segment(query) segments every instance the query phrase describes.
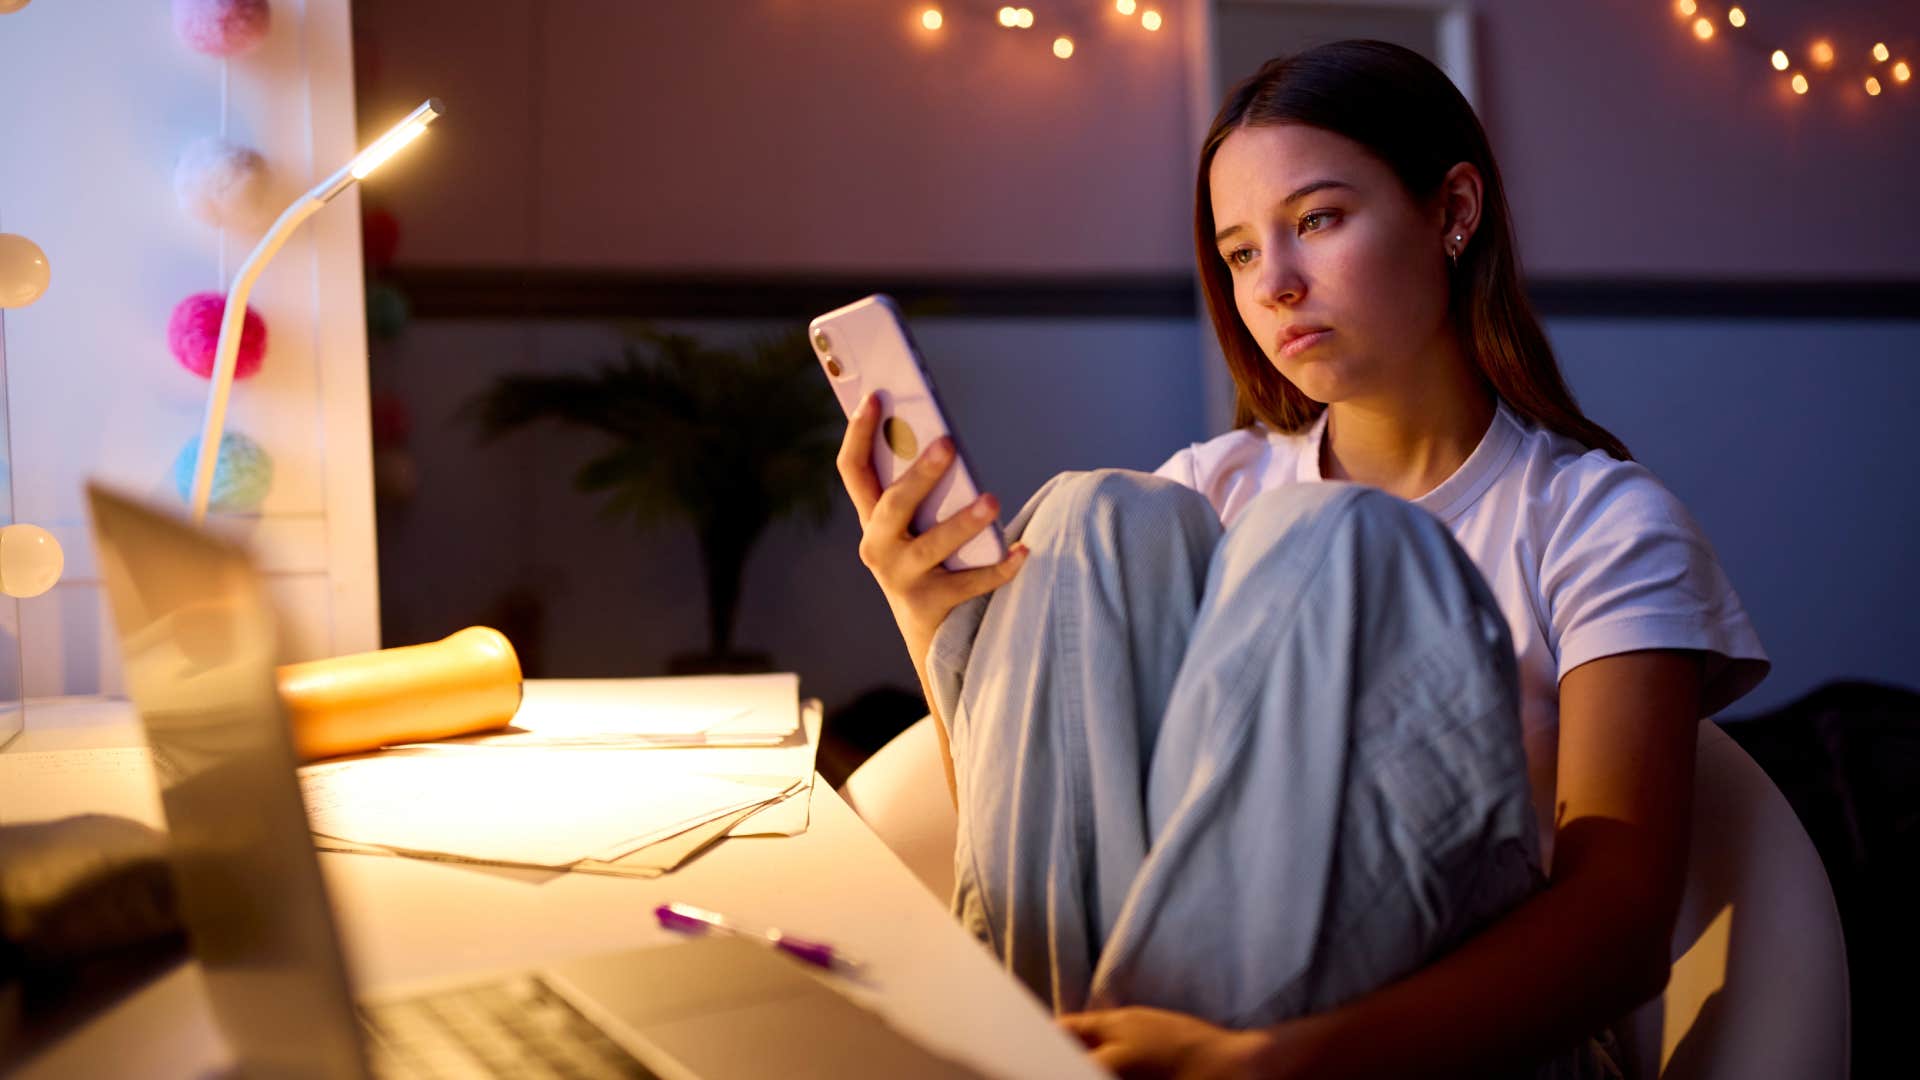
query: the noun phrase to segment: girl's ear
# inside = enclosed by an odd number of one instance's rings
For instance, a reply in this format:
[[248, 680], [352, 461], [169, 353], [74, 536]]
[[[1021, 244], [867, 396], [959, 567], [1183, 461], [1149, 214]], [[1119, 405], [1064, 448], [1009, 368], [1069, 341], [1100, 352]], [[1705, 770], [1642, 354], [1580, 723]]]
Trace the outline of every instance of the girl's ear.
[[1483, 182], [1477, 166], [1461, 161], [1448, 170], [1440, 185], [1440, 203], [1443, 232], [1442, 247], [1451, 253], [1470, 244], [1479, 223], [1482, 208]]

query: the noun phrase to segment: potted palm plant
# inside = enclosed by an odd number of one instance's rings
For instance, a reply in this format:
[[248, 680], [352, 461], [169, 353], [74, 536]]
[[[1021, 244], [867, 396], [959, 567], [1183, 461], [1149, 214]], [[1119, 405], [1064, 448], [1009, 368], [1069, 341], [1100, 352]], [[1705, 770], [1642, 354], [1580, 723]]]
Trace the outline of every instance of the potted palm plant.
[[628, 337], [621, 359], [589, 373], [517, 373], [501, 377], [468, 406], [486, 441], [535, 421], [551, 420], [601, 431], [612, 438], [608, 448], [579, 467], [573, 483], [581, 492], [606, 494], [605, 513], [646, 527], [681, 519], [694, 528], [702, 563], [708, 621], [707, 651], [673, 656], [669, 669], [676, 674], [765, 670], [771, 665], [766, 654], [735, 652], [733, 634], [744, 568], [752, 548], [771, 523], [799, 512], [823, 522], [831, 509], [835, 459], [844, 421], [802, 331], [760, 339], [739, 350], [709, 346], [688, 335], [641, 329]]

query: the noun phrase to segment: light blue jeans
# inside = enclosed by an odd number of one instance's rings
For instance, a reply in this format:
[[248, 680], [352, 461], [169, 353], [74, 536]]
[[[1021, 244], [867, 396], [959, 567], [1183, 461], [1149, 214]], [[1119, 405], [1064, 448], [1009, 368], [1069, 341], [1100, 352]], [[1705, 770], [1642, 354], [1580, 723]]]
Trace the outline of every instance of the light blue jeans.
[[1008, 533], [1032, 551], [1014, 582], [953, 611], [929, 651], [930, 679], [950, 736], [960, 800], [954, 913], [1056, 1012], [1130, 1004], [1156, 1005], [1241, 1029], [1327, 1009], [1425, 966], [1541, 886], [1537, 832], [1519, 727], [1515, 659], [1505, 622], [1478, 570], [1436, 518], [1375, 488], [1336, 483], [1290, 485], [1260, 496], [1227, 531], [1201, 494], [1145, 473], [1104, 471], [1056, 476], [1015, 516]]

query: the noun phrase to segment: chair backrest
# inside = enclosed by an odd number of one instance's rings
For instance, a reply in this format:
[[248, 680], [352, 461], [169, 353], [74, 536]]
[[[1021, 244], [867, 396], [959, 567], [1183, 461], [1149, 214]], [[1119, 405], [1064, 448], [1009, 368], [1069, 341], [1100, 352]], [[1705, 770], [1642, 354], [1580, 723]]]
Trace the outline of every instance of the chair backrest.
[[928, 715], [895, 737], [853, 771], [839, 793], [878, 836], [943, 904], [950, 900], [953, 892], [957, 815], [945, 782], [934, 718]]
[[1848, 976], [1841, 922], [1821, 859], [1788, 803], [1759, 766], [1711, 721], [1700, 723], [1690, 868], [1673, 943], [1673, 966], [1666, 992], [1633, 1013], [1623, 1035], [1641, 1077], [1680, 1080], [1842, 1078], [1848, 1076], [1850, 1047]]

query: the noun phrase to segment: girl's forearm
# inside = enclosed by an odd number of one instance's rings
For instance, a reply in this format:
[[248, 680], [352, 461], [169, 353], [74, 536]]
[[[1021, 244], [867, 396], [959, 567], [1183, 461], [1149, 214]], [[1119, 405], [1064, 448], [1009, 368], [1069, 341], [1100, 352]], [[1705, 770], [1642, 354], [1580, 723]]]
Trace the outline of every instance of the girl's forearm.
[[941, 714], [928, 673], [927, 656], [932, 644], [933, 632], [918, 632], [909, 628], [905, 619], [895, 616], [914, 666], [922, 691], [926, 707], [935, 727], [943, 771], [950, 798], [957, 810], [957, 786], [946, 724]]
[[[1450, 954], [1410, 976], [1327, 1013], [1271, 1027], [1261, 1074], [1276, 1077], [1485, 1076], [1503, 1069], [1523, 1069], [1579, 1044], [1660, 991], [1665, 982], [1672, 913], [1659, 898], [1631, 895], [1621, 883], [1637, 875], [1610, 873], [1596, 864], [1585, 874], [1560, 879]], [[1612, 821], [1575, 822], [1562, 834], [1587, 827], [1601, 830], [1628, 829]]]

